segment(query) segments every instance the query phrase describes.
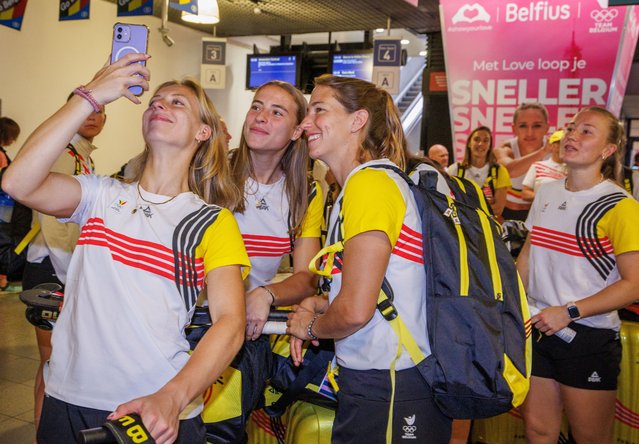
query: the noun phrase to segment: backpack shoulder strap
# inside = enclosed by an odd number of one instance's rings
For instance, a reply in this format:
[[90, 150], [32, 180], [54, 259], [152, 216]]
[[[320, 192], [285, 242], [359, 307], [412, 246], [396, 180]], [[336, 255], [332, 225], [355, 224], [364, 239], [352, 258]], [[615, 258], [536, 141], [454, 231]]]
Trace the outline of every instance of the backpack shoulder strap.
[[623, 169], [623, 182], [624, 188], [629, 194], [633, 194], [634, 185], [635, 185], [633, 181], [633, 170], [629, 168], [625, 167]]
[[[70, 142], [66, 147], [71, 153], [75, 159], [75, 170], [73, 175], [79, 175], [83, 174], [82, 169], [82, 159], [80, 155], [74, 146]], [[93, 171], [95, 167], [93, 160], [89, 155], [88, 159]]]
[[464, 178], [465, 174], [466, 168], [461, 162], [457, 162], [457, 166], [458, 168], [456, 176], [460, 178]]
[[495, 164], [491, 164], [490, 167], [489, 174], [490, 178], [489, 185], [494, 196], [495, 192], [499, 166]]

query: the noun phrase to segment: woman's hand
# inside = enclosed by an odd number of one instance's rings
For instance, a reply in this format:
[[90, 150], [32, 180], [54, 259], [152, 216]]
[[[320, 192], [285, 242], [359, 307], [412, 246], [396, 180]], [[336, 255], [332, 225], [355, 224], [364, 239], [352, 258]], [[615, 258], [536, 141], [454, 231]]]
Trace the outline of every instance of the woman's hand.
[[566, 327], [571, 321], [571, 319], [565, 306], [553, 306], [546, 308], [531, 318], [531, 321], [537, 329], [549, 336]]
[[246, 314], [247, 318], [246, 329], [246, 340], [257, 340], [261, 334], [266, 321], [267, 321], [271, 306], [272, 300], [271, 294], [264, 287], [257, 287], [246, 294]]
[[121, 405], [117, 407], [115, 411], [108, 416], [108, 420], [117, 419], [131, 413], [135, 413], [139, 414], [144, 425], [151, 435], [157, 444], [171, 444], [175, 442], [177, 438], [179, 429], [179, 407], [174, 398], [170, 394], [161, 390], [152, 395], [135, 399]]
[[141, 86], [145, 91], [149, 89], [150, 72], [147, 67], [139, 63], [147, 60], [151, 57], [147, 54], [129, 53], [114, 63], [105, 66], [97, 72], [92, 80], [86, 86], [99, 104], [104, 105], [110, 103], [123, 96], [136, 104], [142, 103], [128, 88], [131, 86]]
[[328, 300], [325, 296], [311, 296], [304, 299], [299, 305], [299, 307], [306, 310], [316, 314], [324, 314], [328, 308], [329, 305]]
[[[288, 316], [286, 333], [291, 335], [290, 342], [290, 347], [291, 357], [295, 366], [301, 365], [303, 361], [302, 347], [305, 340], [311, 340], [313, 345], [319, 345], [319, 341], [316, 339], [312, 340], [308, 334], [308, 326], [313, 319], [320, 315], [299, 305], [295, 305], [292, 312]], [[306, 299], [313, 299], [314, 297]]]

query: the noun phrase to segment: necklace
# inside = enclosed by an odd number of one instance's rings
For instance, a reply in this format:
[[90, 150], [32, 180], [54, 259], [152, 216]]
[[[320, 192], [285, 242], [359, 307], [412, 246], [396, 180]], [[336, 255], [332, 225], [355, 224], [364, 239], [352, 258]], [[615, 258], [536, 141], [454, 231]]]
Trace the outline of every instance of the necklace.
[[573, 192], [581, 191], [592, 188], [597, 185], [603, 182], [605, 179], [604, 175], [601, 172], [600, 174], [600, 178], [598, 182], [589, 187], [585, 188], [582, 190], [571, 190], [569, 186], [568, 185], [568, 180], [567, 176], [564, 180], [564, 186], [565, 190]]
[[[259, 210], [269, 210], [269, 206], [267, 198], [271, 193], [275, 189], [280, 187], [276, 186], [283, 180], [284, 176], [282, 175], [277, 181], [271, 184], [261, 184], [255, 180], [251, 179], [256, 184], [257, 188], [254, 193], [252, 193], [255, 197], [255, 207]], [[263, 186], [268, 188], [265, 193], [260, 193], [260, 188]]]
[[[140, 199], [145, 202], [149, 204], [156, 205], [161, 205], [166, 204], [170, 202], [176, 198], [179, 194], [173, 196], [166, 200], [162, 202], [156, 202], [150, 201], [146, 199], [142, 196], [139, 181], [137, 184], [137, 192]], [[137, 204], [133, 210], [132, 209], [132, 214], [134, 214], [137, 212], [138, 208], [141, 208], [141, 205]]]

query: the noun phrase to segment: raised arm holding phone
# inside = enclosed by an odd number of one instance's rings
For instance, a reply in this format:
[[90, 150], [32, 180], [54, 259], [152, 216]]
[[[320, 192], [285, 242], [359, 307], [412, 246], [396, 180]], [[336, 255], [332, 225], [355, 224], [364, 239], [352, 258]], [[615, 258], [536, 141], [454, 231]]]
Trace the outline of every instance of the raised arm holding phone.
[[[128, 87], [136, 86], [149, 90], [149, 69], [139, 63], [147, 60], [149, 55], [132, 53], [98, 71], [94, 78], [61, 108], [34, 131], [3, 178], [2, 187], [17, 200], [37, 210], [81, 225], [81, 235], [69, 268], [64, 305], [53, 334], [53, 351], [45, 377], [46, 397], [36, 440], [41, 444], [74, 442], [78, 431], [130, 413], [138, 413], [157, 443], [205, 443], [204, 432], [199, 415], [201, 407], [198, 397], [228, 365], [242, 343], [245, 320], [242, 276], [250, 267], [237, 224], [230, 211], [221, 206], [233, 209], [241, 196], [229, 177], [219, 116], [201, 87], [194, 81], [166, 82], [156, 90], [143, 116], [142, 129], [146, 144], [139, 176], [128, 184], [100, 176], [64, 176], [48, 171], [87, 116], [97, 108], [123, 97], [138, 105], [142, 102]], [[191, 355], [184, 335], [199, 292], [205, 287], [214, 324]]]

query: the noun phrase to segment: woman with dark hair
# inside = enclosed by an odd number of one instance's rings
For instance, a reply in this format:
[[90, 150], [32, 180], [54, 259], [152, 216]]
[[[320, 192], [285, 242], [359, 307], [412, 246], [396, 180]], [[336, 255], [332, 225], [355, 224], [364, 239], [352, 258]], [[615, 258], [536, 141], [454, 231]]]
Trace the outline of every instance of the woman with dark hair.
[[[527, 290], [534, 331], [531, 387], [522, 409], [528, 441], [534, 443], [557, 443], [564, 411], [569, 422], [572, 435], [577, 443], [612, 443], [617, 385], [621, 356], [618, 309], [639, 298], [639, 231], [635, 222], [639, 219], [639, 204], [615, 182], [621, 168], [620, 155], [625, 143], [624, 129], [615, 116], [603, 108], [594, 107], [581, 110], [568, 125], [560, 144], [560, 156], [567, 167], [567, 178], [542, 184], [536, 194], [526, 224], [530, 233], [516, 264]], [[565, 337], [565, 327], [571, 328], [574, 337]]]
[[[0, 180], [5, 169], [7, 168], [11, 161], [7, 153], [5, 148], [16, 141], [20, 133], [20, 127], [13, 119], [6, 117], [0, 117]], [[0, 274], [0, 290], [4, 291], [9, 285], [7, 274]], [[14, 202], [4, 193], [0, 192], [0, 194], [5, 201]], [[9, 220], [2, 220], [6, 223], [10, 221], [10, 217]], [[4, 219], [6, 215], [2, 215]], [[3, 244], [4, 242], [4, 234], [3, 236]]]
[[472, 131], [467, 138], [464, 160], [453, 164], [448, 169], [448, 173], [453, 176], [463, 177], [473, 181], [480, 186], [496, 217], [500, 217], [506, 203], [507, 194], [511, 184], [508, 170], [497, 162], [493, 153], [493, 140], [491, 130], [485, 126], [480, 126]]
[[[113, 64], [103, 68], [59, 110], [34, 131], [4, 176], [3, 187], [16, 199], [37, 210], [81, 225], [81, 233], [68, 272], [64, 304], [52, 336], [53, 352], [44, 376], [46, 395], [37, 436], [38, 444], [74, 442], [79, 429], [99, 427], [108, 419], [116, 419], [130, 413], [138, 413], [157, 444], [206, 442], [200, 417], [202, 392], [222, 373], [241, 346], [244, 318], [242, 267], [246, 272], [250, 265], [232, 212], [217, 205], [236, 206], [240, 195], [230, 179], [219, 118], [203, 89], [193, 81], [163, 83], [154, 93], [141, 121], [146, 148], [142, 156], [140, 173], [130, 184], [107, 177], [91, 175], [71, 176], [48, 172], [87, 116], [123, 96], [139, 105], [140, 100], [128, 88], [135, 85], [148, 89], [149, 70], [137, 62], [148, 60], [146, 54], [129, 54]], [[205, 289], [213, 324], [191, 355], [184, 332], [194, 310], [197, 295]]]
[[377, 307], [380, 289], [396, 295], [393, 304], [414, 338], [419, 354], [430, 355], [430, 348], [426, 328], [425, 285], [421, 225], [415, 201], [406, 181], [391, 168], [406, 168], [406, 144], [399, 116], [391, 96], [371, 83], [357, 79], [324, 75], [316, 78], [307, 116], [301, 124], [307, 137], [311, 157], [326, 162], [342, 189], [331, 212], [326, 248], [319, 253], [328, 253], [322, 274], [326, 277], [321, 287], [328, 289], [328, 299], [320, 296], [305, 299], [289, 317], [288, 332], [296, 337], [291, 340], [291, 356], [298, 365], [302, 362], [301, 348], [303, 341], [334, 337], [339, 371], [338, 405], [332, 435], [332, 442], [382, 442], [405, 435], [423, 442], [448, 442], [452, 421], [444, 416], [433, 401], [430, 389], [391, 327]]
[[8, 155], [5, 149], [8, 146], [14, 143], [17, 139], [20, 133], [20, 127], [13, 119], [6, 117], [0, 117], [0, 169], [3, 169], [7, 167], [9, 163]]

